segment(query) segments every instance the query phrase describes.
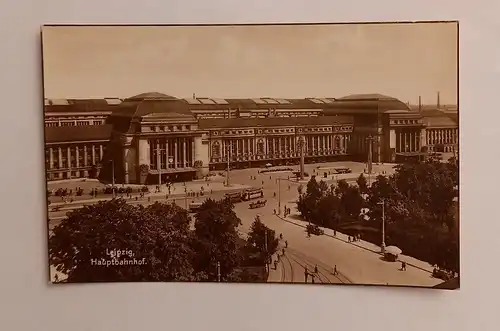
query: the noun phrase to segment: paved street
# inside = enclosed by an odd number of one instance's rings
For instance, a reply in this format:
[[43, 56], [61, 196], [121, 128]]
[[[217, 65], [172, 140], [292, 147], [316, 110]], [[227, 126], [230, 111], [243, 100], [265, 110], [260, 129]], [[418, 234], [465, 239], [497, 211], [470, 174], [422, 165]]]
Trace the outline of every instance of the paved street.
[[[276, 268], [272, 263], [269, 278], [269, 282], [285, 282], [304, 283], [306, 266], [311, 273], [318, 266], [318, 272], [315, 276], [315, 283], [348, 283], [433, 286], [442, 281], [431, 277], [428, 264], [405, 256], [401, 258], [408, 263], [407, 271], [399, 271], [400, 263], [383, 261], [372, 244], [362, 242], [348, 243], [345, 235], [338, 233], [335, 238], [327, 228], [324, 235], [307, 237], [303, 223], [296, 214], [295, 203], [298, 196], [297, 187], [302, 184], [288, 178], [292, 176], [290, 172], [258, 174], [258, 169], [231, 170], [230, 182], [241, 188], [251, 186], [264, 188], [264, 199], [269, 200], [264, 208], [249, 209], [249, 201], [235, 204], [235, 211], [243, 223], [239, 230], [242, 236], [246, 235], [257, 214], [267, 226], [275, 230], [277, 235], [282, 233], [284, 238], [280, 243], [279, 254], [284, 246], [284, 240], [288, 241], [288, 247], [280, 258]], [[346, 166], [354, 171], [350, 174], [330, 176], [327, 181], [331, 182], [337, 179], [345, 179], [351, 182], [355, 180], [364, 169], [365, 164], [352, 162], [340, 162], [327, 164], [306, 164], [306, 172], [312, 175], [315, 168], [323, 176], [328, 167]], [[222, 197], [227, 189], [222, 183], [223, 177], [217, 177], [211, 185], [213, 192], [209, 196], [217, 199]], [[65, 206], [58, 212], [50, 212], [51, 228], [61, 220], [67, 211], [62, 209], [81, 206], [81, 202]], [[292, 209], [292, 214], [285, 219], [272, 213], [278, 210], [278, 197], [281, 201], [281, 209], [286, 206]], [[165, 200], [164, 193], [156, 195], [152, 194], [150, 201], [146, 198], [136, 201], [132, 198], [130, 202], [146, 204]], [[374, 173], [385, 171], [391, 174], [393, 165], [374, 165]], [[183, 195], [174, 198], [180, 206], [185, 206], [186, 201]], [[189, 198], [189, 200], [202, 201], [207, 197]], [[333, 275], [333, 269], [336, 264], [338, 275]], [[311, 283], [310, 275], [307, 283]], [[250, 178], [256, 176], [256, 181]]]

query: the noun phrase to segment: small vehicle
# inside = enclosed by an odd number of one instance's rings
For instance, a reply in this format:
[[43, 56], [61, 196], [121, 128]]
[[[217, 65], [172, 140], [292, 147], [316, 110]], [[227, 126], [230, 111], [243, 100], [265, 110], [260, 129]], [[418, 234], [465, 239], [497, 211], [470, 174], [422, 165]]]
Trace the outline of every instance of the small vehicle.
[[257, 198], [263, 198], [263, 189], [261, 188], [250, 188], [245, 190], [244, 190], [241, 195], [242, 200], [246, 201]]
[[233, 203], [241, 202], [243, 200], [242, 193], [243, 192], [235, 192], [231, 193], [226, 193], [224, 197]]
[[[301, 174], [300, 171], [296, 171], [292, 173], [294, 174], [293, 175], [298, 178], [298, 176], [299, 178]], [[304, 172], [304, 177], [309, 177], [309, 174], [306, 172]]]
[[189, 204], [189, 212], [194, 213], [198, 211], [202, 205], [204, 203], [198, 202], [194, 202], [194, 201]]
[[432, 275], [433, 277], [441, 279], [445, 281], [449, 280], [452, 278], [450, 274], [444, 270], [436, 268], [434, 268], [433, 271]]
[[253, 202], [249, 204], [249, 208], [251, 209], [260, 208], [265, 206], [267, 202], [267, 200], [258, 200], [255, 202]]
[[352, 170], [350, 168], [344, 167], [338, 167], [340, 168], [335, 168], [335, 171], [339, 174], [343, 174], [352, 173]]
[[308, 224], [306, 228], [306, 233], [307, 231], [308, 235], [317, 235], [315, 236], [323, 235], [324, 233], [324, 232], [318, 225], [314, 224]]

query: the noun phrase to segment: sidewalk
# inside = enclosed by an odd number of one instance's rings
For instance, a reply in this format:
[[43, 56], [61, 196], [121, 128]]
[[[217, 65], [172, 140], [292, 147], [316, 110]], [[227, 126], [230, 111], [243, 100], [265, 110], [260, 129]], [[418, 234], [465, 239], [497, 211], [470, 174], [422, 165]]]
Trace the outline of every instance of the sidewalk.
[[[225, 186], [222, 182], [204, 182], [192, 182], [186, 183], [187, 192], [199, 192], [203, 185], [205, 192], [205, 196], [209, 197], [211, 189], [213, 193], [234, 190], [244, 189], [249, 187], [248, 185], [232, 184], [229, 186]], [[89, 194], [85, 194], [79, 197], [73, 196], [74, 200], [73, 202], [52, 202], [49, 207], [78, 205], [83, 204], [96, 203], [102, 201], [108, 201], [113, 199], [112, 194], [106, 194], [101, 193], [96, 198], [91, 198]], [[169, 198], [185, 198], [184, 186], [182, 184], [178, 184], [172, 187], [171, 194], [168, 195], [168, 189], [162, 186], [162, 192], [154, 192], [146, 193], [144, 197], [165, 197], [167, 193]], [[132, 197], [139, 197], [141, 193], [132, 193]], [[116, 197], [126, 197], [126, 194], [117, 194]], [[51, 199], [56, 199], [61, 197], [52, 196]], [[207, 183], [211, 184], [207, 187]]]
[[[345, 234], [338, 231], [334, 234], [334, 230], [326, 228], [320, 228], [324, 231], [324, 235], [332, 238], [360, 248], [374, 253], [381, 256], [381, 251], [380, 247], [372, 243], [362, 240], [354, 242], [349, 242], [348, 239], [349, 236]], [[401, 254], [397, 260], [406, 262], [407, 265], [427, 272], [432, 273], [434, 268], [428, 263], [409, 256]], [[275, 215], [280, 219], [287, 222], [301, 227], [306, 228], [307, 222], [290, 217], [283, 218], [281, 215]], [[297, 214], [293, 214], [297, 217], [300, 216]]]

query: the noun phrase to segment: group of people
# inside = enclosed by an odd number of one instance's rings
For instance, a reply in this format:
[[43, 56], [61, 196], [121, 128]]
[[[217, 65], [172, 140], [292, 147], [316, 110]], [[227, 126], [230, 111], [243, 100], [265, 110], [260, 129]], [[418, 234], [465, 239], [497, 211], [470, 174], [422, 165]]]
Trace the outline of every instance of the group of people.
[[361, 235], [359, 234], [351, 236], [349, 234], [348, 238], [348, 242], [356, 242], [361, 240]]
[[[274, 269], [277, 270], [277, 265], [280, 261], [280, 255], [278, 252], [276, 255], [276, 260], [274, 260]], [[285, 247], [284, 246], [281, 250], [281, 256], [284, 256], [285, 254], [285, 248], [289, 248], [288, 247], [288, 242], [286, 239], [284, 242]], [[281, 232], [279, 236], [280, 241], [283, 241], [283, 235]]]

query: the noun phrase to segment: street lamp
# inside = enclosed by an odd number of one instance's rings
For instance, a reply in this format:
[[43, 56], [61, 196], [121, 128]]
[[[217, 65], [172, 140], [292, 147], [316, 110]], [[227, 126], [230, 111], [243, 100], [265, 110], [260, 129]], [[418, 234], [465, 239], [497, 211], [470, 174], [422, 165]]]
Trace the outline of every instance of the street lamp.
[[279, 177], [277, 178], [278, 182], [278, 215], [280, 215], [281, 211], [281, 177]]
[[379, 201], [377, 204], [382, 205], [382, 234], [381, 251], [383, 253], [385, 253], [385, 246], [386, 248], [385, 241], [385, 199], [382, 199], [380, 203]]
[[116, 197], [115, 188], [115, 174], [114, 159], [112, 159], [108, 162], [111, 162], [112, 168], [112, 193], [114, 199]]
[[226, 186], [229, 186], [229, 181], [230, 163], [230, 154], [231, 150], [229, 144], [226, 149], [228, 151], [226, 152], [227, 158], [227, 164], [226, 181]]

